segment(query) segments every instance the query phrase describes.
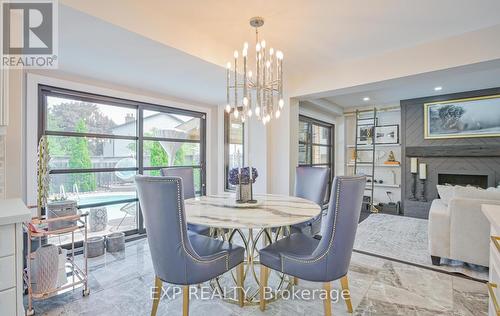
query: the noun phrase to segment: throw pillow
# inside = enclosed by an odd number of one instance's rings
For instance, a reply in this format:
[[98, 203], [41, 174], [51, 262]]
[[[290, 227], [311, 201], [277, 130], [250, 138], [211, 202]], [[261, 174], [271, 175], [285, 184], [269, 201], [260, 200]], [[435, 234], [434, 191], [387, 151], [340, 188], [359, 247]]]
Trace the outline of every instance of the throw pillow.
[[454, 194], [454, 186], [448, 185], [437, 185], [436, 188], [437, 186], [438, 193], [443, 203], [447, 206], [451, 198], [453, 198]]
[[481, 189], [470, 187], [455, 187], [455, 197], [468, 198], [486, 200], [500, 200], [500, 191], [494, 191]]

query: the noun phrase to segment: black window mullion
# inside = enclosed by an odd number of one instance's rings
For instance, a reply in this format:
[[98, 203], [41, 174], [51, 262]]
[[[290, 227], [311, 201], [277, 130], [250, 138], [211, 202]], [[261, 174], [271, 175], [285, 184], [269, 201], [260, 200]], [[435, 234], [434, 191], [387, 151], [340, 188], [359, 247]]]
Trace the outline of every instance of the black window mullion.
[[[139, 174], [144, 175], [144, 168], [143, 147], [144, 143], [143, 134], [143, 109], [140, 104], [137, 109], [138, 124], [136, 126], [137, 130], [138, 142], [136, 148], [137, 148], [136, 152], [138, 164]], [[145, 233], [144, 220], [141, 209], [140, 203], [137, 203], [137, 209], [136, 207], [138, 218], [138, 231], [141, 235]]]
[[[136, 147], [137, 167], [119, 168], [55, 169], [50, 171], [51, 174], [100, 173], [100, 172], [133, 171], [143, 174], [145, 170], [157, 170], [163, 167], [144, 167], [144, 141], [148, 140], [173, 142], [192, 143], [200, 145], [200, 161], [199, 165], [185, 166], [200, 170], [200, 184], [201, 194], [206, 194], [206, 118], [205, 113], [180, 109], [161, 105], [157, 105], [129, 100], [87, 93], [47, 86], [38, 85], [38, 100], [39, 104], [38, 121], [38, 135], [39, 139], [44, 135], [68, 137], [82, 137], [102, 139], [118, 139], [135, 141]], [[82, 133], [70, 131], [61, 131], [47, 130], [46, 119], [48, 107], [47, 100], [49, 96], [84, 102], [95, 103], [124, 108], [131, 108], [136, 110], [136, 136], [93, 133]], [[200, 140], [170, 138], [152, 137], [144, 136], [144, 110], [156, 111], [170, 114], [183, 115], [200, 119]], [[116, 200], [84, 205], [79, 205], [79, 208], [86, 208], [120, 204], [132, 202], [138, 202], [137, 198]], [[126, 234], [135, 233], [145, 233], [142, 214], [139, 203], [137, 203], [137, 212], [136, 216], [138, 223], [137, 229], [125, 232]]]
[[100, 173], [105, 172], [126, 171], [138, 171], [138, 167], [129, 167], [127, 168], [101, 168], [79, 169], [53, 169], [48, 172], [51, 174], [65, 174], [84, 173]]
[[[329, 167], [330, 171], [329, 180], [329, 186], [326, 198], [329, 199], [330, 192], [333, 178], [334, 174], [334, 151], [335, 153], [334, 144], [335, 146], [334, 137], [334, 125], [311, 118], [304, 116], [300, 115], [299, 120], [307, 124], [307, 136], [305, 141], [299, 141], [299, 145], [302, 145], [306, 147], [306, 163], [300, 163], [299, 166], [324, 167]], [[321, 144], [313, 143], [313, 126], [318, 126], [324, 128], [328, 130], [328, 140], [327, 144]], [[314, 163], [313, 156], [313, 146], [327, 148], [328, 150], [327, 163]]]
[[165, 138], [149, 136], [143, 136], [142, 139], [148, 141], [160, 141], [173, 142], [192, 143], [200, 143], [202, 142], [200, 138], [200, 140], [187, 139], [169, 138]]

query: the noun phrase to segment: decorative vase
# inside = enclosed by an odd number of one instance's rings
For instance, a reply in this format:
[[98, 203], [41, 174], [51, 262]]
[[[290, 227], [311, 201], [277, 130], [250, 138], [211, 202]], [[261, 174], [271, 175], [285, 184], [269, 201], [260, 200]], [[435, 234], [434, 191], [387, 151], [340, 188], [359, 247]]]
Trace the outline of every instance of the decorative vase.
[[108, 220], [107, 212], [107, 208], [105, 207], [101, 207], [97, 208], [92, 208], [90, 209], [89, 228], [90, 232], [98, 232], [103, 231], [106, 229]]
[[[78, 214], [77, 202], [72, 200], [66, 200], [62, 201], [54, 201], [47, 204], [47, 218], [49, 219], [67, 216], [76, 215]], [[48, 228], [51, 231], [71, 227], [77, 225], [77, 220], [71, 221], [61, 221], [49, 222]]]
[[252, 192], [251, 184], [242, 184], [236, 186], [236, 201], [239, 203], [246, 203], [252, 199]]
[[122, 232], [116, 232], [106, 236], [106, 248], [107, 252], [112, 253], [122, 251], [125, 249], [125, 234]]
[[35, 258], [34, 263], [35, 277], [34, 279], [36, 283], [35, 292], [38, 293], [45, 293], [56, 288], [58, 283], [59, 253], [59, 248], [52, 244], [47, 244], [49, 245], [44, 245], [35, 251]]
[[91, 237], [87, 239], [86, 247], [87, 252], [87, 256], [88, 258], [92, 258], [100, 256], [104, 254], [105, 246], [105, 242], [104, 237], [100, 236], [96, 237]]

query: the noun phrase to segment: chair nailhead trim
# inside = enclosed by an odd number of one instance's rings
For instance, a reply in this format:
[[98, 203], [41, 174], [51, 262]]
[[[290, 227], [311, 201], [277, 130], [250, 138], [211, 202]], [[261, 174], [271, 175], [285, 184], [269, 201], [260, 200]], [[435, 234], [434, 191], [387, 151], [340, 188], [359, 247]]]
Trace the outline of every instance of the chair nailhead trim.
[[191, 258], [195, 262], [203, 264], [208, 264], [225, 258], [225, 267], [226, 271], [229, 270], [229, 255], [227, 252], [220, 256], [209, 260], [205, 260], [201, 258], [197, 258], [189, 252], [185, 244], [185, 241], [183, 231], [182, 207], [182, 203], [180, 187], [181, 179], [145, 179], [145, 181], [152, 182], [175, 182], [177, 187], [177, 199], [178, 213], [179, 225], [181, 237], [181, 242], [183, 249], [187, 256]]
[[282, 272], [284, 272], [285, 263], [285, 259], [288, 259], [292, 261], [308, 264], [310, 263], [314, 263], [324, 258], [329, 253], [333, 243], [335, 237], [337, 217], [339, 208], [339, 199], [341, 191], [342, 181], [356, 181], [360, 179], [366, 177], [362, 177], [338, 178], [338, 185], [336, 193], [336, 205], [334, 219], [334, 223], [333, 232], [329, 241], [329, 245], [326, 252], [325, 252], [318, 257], [310, 260], [306, 260], [287, 256], [288, 255], [281, 254], [282, 260], [281, 258], [282, 266]]

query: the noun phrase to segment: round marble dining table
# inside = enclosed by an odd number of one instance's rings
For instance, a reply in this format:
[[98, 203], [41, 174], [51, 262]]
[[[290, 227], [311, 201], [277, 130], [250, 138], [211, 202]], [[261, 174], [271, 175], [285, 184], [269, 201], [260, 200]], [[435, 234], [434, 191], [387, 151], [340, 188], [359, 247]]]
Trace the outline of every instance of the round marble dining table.
[[[244, 246], [246, 252], [244, 282], [247, 295], [245, 301], [246, 305], [258, 304], [259, 296], [259, 280], [257, 271], [259, 263], [258, 253], [259, 241], [263, 247], [290, 233], [290, 226], [311, 220], [321, 213], [320, 206], [306, 199], [290, 196], [268, 194], [262, 195], [254, 195], [255, 204], [236, 204], [234, 194], [226, 193], [218, 195], [210, 195], [197, 197], [185, 200], [185, 209], [186, 221], [190, 224], [202, 225], [210, 227], [211, 235], [218, 238]], [[278, 298], [281, 289], [291, 284], [292, 280], [285, 275], [275, 272], [275, 294], [274, 299]], [[221, 277], [211, 282], [213, 287], [224, 293]], [[237, 301], [227, 295], [229, 301]], [[254, 277], [248, 278], [249, 274]]]
[[201, 196], [185, 200], [185, 209], [186, 219], [188, 223], [218, 228], [235, 229], [259, 229], [289, 226], [310, 220], [318, 215], [321, 210], [319, 206], [313, 202], [298, 197], [268, 194], [253, 196], [258, 203], [252, 204], [240, 204], [236, 203], [234, 194], [226, 193], [225, 194]]

